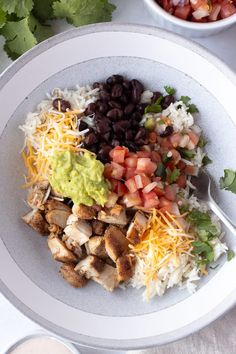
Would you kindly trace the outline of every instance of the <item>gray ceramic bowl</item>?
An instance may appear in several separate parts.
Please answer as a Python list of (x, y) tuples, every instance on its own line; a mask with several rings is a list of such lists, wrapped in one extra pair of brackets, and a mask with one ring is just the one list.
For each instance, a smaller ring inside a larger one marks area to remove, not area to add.
[[(80, 290), (69, 287), (58, 275), (59, 264), (53, 261), (47, 249), (46, 239), (37, 235), (22, 222), (20, 218), (28, 209), (24, 200), (26, 191), (19, 188), (23, 180), (24, 167), (19, 154), (24, 139), (18, 127), (24, 121), (26, 113), (35, 109), (36, 104), (45, 97), (45, 93), (56, 87), (71, 87), (101, 80), (114, 73), (123, 74), (130, 78), (140, 78), (149, 89), (157, 90), (168, 84), (177, 88), (177, 95), (189, 95), (200, 109), (199, 121), (209, 142), (208, 152), (214, 163), (209, 169), (217, 182), (226, 167), (236, 168), (236, 160), (231, 157), (236, 155), (235, 98), (235, 75), (219, 60), (202, 48), (173, 34), (149, 27), (105, 24), (77, 29), (58, 35), (43, 43), (24, 55), (9, 68), (0, 78), (0, 103), (1, 109), (0, 132), (0, 213), (1, 217), (0, 230), (0, 289), (11, 302), (26, 315), (48, 329), (77, 343), (98, 347), (118, 349), (147, 347), (166, 343), (187, 335), (204, 326), (219, 316), (235, 302), (236, 294), (235, 260), (228, 263), (221, 259), (220, 266), (201, 281), (198, 292), (191, 296), (185, 291), (171, 290), (164, 297), (155, 299), (149, 303), (143, 303), (140, 290), (118, 290), (112, 294), (106, 292), (92, 281), (86, 288)], [(215, 194), (219, 203), (232, 219), (235, 215), (235, 195), (221, 191)], [(235, 240), (227, 233), (227, 242), (235, 249)]]

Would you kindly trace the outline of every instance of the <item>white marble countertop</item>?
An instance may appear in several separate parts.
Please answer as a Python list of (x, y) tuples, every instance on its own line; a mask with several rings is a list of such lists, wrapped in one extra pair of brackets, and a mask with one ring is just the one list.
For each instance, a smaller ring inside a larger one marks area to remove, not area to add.
[[(131, 352), (138, 354), (198, 354), (232, 354), (236, 353), (236, 339), (235, 335), (236, 329), (236, 307), (226, 315), (206, 328), (178, 342), (163, 347), (145, 351)], [(40, 327), (24, 316), (17, 310), (5, 299), (0, 294), (0, 354), (4, 354), (5, 349), (13, 342), (17, 339), (40, 329)], [(236, 25), (225, 32), (208, 38), (194, 39), (199, 43), (207, 48), (215, 54), (236, 71), (236, 47), (235, 43), (236, 33)], [(114, 14), (113, 18), (113, 22), (137, 23), (141, 24), (156, 25), (154, 21), (150, 16), (142, 0), (112, 0), (113, 3), (117, 5), (117, 9)], [(3, 40), (0, 36), (0, 72), (4, 70), (11, 62), (7, 57), (2, 48), (3, 44)], [(60, 32), (70, 27), (69, 25), (60, 21), (54, 23), (55, 32)], [(90, 354), (95, 354), (95, 350), (80, 348), (81, 354), (89, 353)], [(108, 354), (108, 351), (101, 351), (99, 353)]]

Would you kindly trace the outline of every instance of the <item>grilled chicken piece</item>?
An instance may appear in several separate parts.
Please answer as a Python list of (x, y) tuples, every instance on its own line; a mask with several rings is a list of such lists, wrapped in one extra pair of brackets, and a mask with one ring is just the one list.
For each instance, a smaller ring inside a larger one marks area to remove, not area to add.
[(132, 277), (133, 273), (133, 263), (132, 259), (130, 255), (126, 255), (118, 258), (116, 264), (117, 267), (118, 277), (119, 282), (128, 280)]
[(74, 269), (75, 269), (75, 271), (89, 279), (93, 277), (98, 277), (101, 272), (103, 271), (105, 264), (106, 263), (97, 257), (92, 255), (88, 255), (87, 257), (79, 262)]
[(119, 205), (115, 205), (112, 209), (102, 210), (98, 213), (98, 220), (108, 223), (120, 225), (126, 225), (127, 223), (127, 219), (125, 209), (123, 206)]
[(55, 209), (52, 210), (46, 213), (45, 217), (49, 224), (55, 224), (64, 229), (66, 226), (67, 220), (71, 213), (69, 210), (69, 212), (65, 210)]
[(140, 211), (137, 211), (132, 222), (131, 223), (127, 231), (127, 239), (134, 245), (138, 244), (140, 241), (140, 237), (145, 229), (148, 221), (147, 217)]
[(49, 225), (48, 224), (44, 218), (42, 214), (39, 210), (35, 209), (34, 209), (22, 217), (23, 221), (30, 226), (36, 231), (42, 235), (44, 236), (49, 234), (49, 230), (48, 229)]
[(79, 288), (80, 288), (86, 285), (87, 281), (87, 279), (83, 276), (77, 273), (74, 269), (74, 265), (73, 263), (69, 263), (67, 264), (63, 264), (61, 267), (59, 272), (62, 276), (68, 283), (74, 287)]
[(117, 269), (107, 264), (105, 264), (103, 271), (96, 277), (92, 277), (93, 280), (98, 283), (102, 286), (108, 291), (112, 292), (118, 285), (119, 283), (117, 273)]
[(103, 236), (94, 236), (89, 239), (89, 240), (85, 245), (85, 247), (88, 255), (89, 254), (95, 255), (101, 258), (107, 258), (108, 256), (108, 255), (105, 248), (105, 240)]
[(79, 220), (75, 222), (74, 222), (71, 224), (66, 226), (64, 230), (64, 233), (70, 238), (74, 241), (78, 243), (79, 246), (81, 246), (87, 242), (92, 234), (92, 229), (91, 225), (87, 222), (83, 220)]
[(74, 205), (72, 208), (72, 213), (78, 217), (79, 218), (83, 220), (91, 220), (95, 218), (96, 218), (96, 214), (97, 214), (96, 210), (92, 207), (87, 206), (82, 204), (78, 205)]
[(48, 237), (48, 246), (51, 252), (54, 259), (61, 262), (66, 263), (73, 263), (77, 262), (78, 258), (72, 252), (66, 248), (65, 244), (59, 238), (52, 234)]
[(83, 255), (83, 251), (81, 247), (77, 241), (72, 239), (71, 237), (68, 237), (65, 233), (62, 237), (62, 241), (65, 243), (66, 247), (79, 257), (80, 259)]
[(92, 223), (92, 230), (94, 235), (103, 235), (105, 231), (105, 229), (107, 225), (101, 221), (97, 220), (93, 220)]
[(47, 181), (41, 181), (34, 185), (32, 189), (30, 190), (27, 198), (27, 202), (29, 206), (33, 209), (44, 209), (44, 204), (49, 196), (50, 194), (50, 189), (49, 182)]
[(50, 199), (45, 203), (45, 207), (46, 211), (57, 210), (61, 210), (66, 211), (71, 214), (71, 208), (67, 206), (67, 205), (60, 201), (58, 201), (54, 199)]
[(59, 226), (55, 224), (50, 224), (48, 230), (49, 228), (49, 233), (52, 234), (56, 235), (57, 236), (61, 236), (63, 232), (63, 229)]
[(128, 245), (129, 243), (125, 236), (119, 228), (115, 226), (110, 225), (107, 229), (104, 236), (105, 240), (105, 248), (107, 253), (111, 259), (115, 262), (116, 262), (117, 258), (126, 253), (127, 253), (128, 249)]

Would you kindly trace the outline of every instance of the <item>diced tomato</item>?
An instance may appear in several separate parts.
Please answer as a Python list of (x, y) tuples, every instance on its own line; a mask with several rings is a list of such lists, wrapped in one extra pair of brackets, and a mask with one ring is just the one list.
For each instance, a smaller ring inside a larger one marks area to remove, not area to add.
[(165, 189), (165, 198), (171, 201), (175, 201), (176, 197), (176, 187), (172, 185), (167, 185)]
[(158, 197), (164, 196), (165, 195), (165, 191), (164, 188), (155, 187), (153, 191), (155, 192)]
[(125, 159), (126, 151), (124, 149), (120, 150), (122, 149), (117, 150), (119, 149), (113, 151), (113, 161), (120, 164), (124, 163)]
[(214, 3), (212, 6), (212, 8), (209, 16), (209, 20), (212, 21), (216, 21), (218, 17), (221, 10), (221, 6), (220, 4)]
[(113, 179), (109, 179), (110, 184), (111, 182), (111, 187), (113, 192), (117, 193), (117, 189), (118, 183), (121, 183), (117, 180)]
[(135, 178), (133, 177), (125, 181), (125, 185), (128, 189), (130, 193), (133, 193), (137, 191), (137, 187), (136, 185)]
[(158, 182), (162, 181), (161, 180), (161, 177), (153, 177), (152, 180)]
[(137, 156), (133, 156), (131, 157), (127, 157), (124, 162), (125, 166), (129, 167), (130, 168), (136, 168), (137, 164)]
[(140, 173), (144, 173), (148, 175), (152, 175), (155, 171), (157, 167), (157, 164), (153, 162), (152, 162), (150, 158), (138, 158), (137, 165), (137, 170), (136, 170), (138, 174)]
[(168, 139), (169, 138), (161, 138), (160, 144), (162, 148), (168, 150), (172, 148), (173, 147), (171, 143)]
[(125, 183), (123, 183), (119, 181), (117, 181), (118, 183), (116, 189), (116, 193), (117, 193), (119, 197), (124, 196), (127, 192), (128, 194), (128, 190), (124, 184)]
[(136, 193), (128, 193), (123, 197), (123, 201), (126, 206), (126, 207), (130, 208), (128, 207), (138, 206), (142, 205), (142, 200), (138, 191), (134, 192)]
[(138, 158), (150, 158), (151, 154), (151, 152), (147, 151), (137, 151), (137, 154)]
[(166, 163), (166, 167), (170, 169), (171, 171), (175, 168), (175, 164), (173, 160), (170, 161)]
[(183, 20), (187, 20), (189, 16), (191, 13), (191, 7), (190, 5), (186, 5), (184, 6), (177, 6), (174, 12), (174, 15), (179, 18)]
[(137, 189), (142, 189), (144, 187), (143, 184), (141, 175), (137, 175), (133, 178), (135, 178), (135, 181)]
[(179, 147), (179, 145), (181, 138), (181, 134), (179, 133), (174, 133), (176, 134), (172, 134), (169, 138), (170, 143), (172, 144), (175, 149), (178, 145)]
[(127, 180), (135, 176), (135, 174), (136, 168), (130, 168), (132, 167), (128, 168), (127, 168), (125, 172), (125, 179)]
[(176, 181), (177, 185), (181, 188), (185, 188), (186, 186), (186, 180), (187, 180), (186, 176), (182, 174), (183, 175), (180, 175)]
[(150, 132), (149, 135), (149, 142), (152, 143), (156, 143), (157, 141), (157, 133), (155, 132)]
[(199, 7), (203, 7), (204, 8), (205, 6), (209, 6), (207, 2), (207, 0), (190, 0), (191, 6), (193, 10), (197, 10)]
[(120, 146), (116, 146), (116, 147), (112, 149), (109, 153), (110, 158), (116, 162), (118, 161), (115, 161), (115, 157), (118, 157), (119, 160), (121, 155), (122, 156), (124, 153), (124, 157), (127, 156), (128, 156), (129, 150), (125, 147)]
[(180, 160), (176, 166), (178, 169), (182, 170), (186, 167), (186, 163), (181, 160)]
[(162, 5), (165, 10), (168, 11), (171, 9), (171, 5), (169, 0), (162, 0)]
[(184, 170), (184, 171), (187, 175), (196, 176), (198, 175), (199, 170), (200, 169), (196, 166), (187, 165)]
[(170, 213), (172, 213), (178, 215), (179, 213), (178, 205), (174, 202), (170, 201), (167, 199), (163, 197), (161, 197), (160, 200), (160, 205), (159, 203), (160, 211), (164, 212), (167, 211)]
[(159, 204), (159, 199), (155, 192), (153, 191), (152, 191), (148, 193), (142, 193), (142, 195), (144, 202), (144, 207), (147, 208), (154, 208), (158, 206)]
[(232, 15), (236, 12), (236, 8), (233, 4), (229, 3), (225, 5), (222, 5), (221, 9), (220, 14), (222, 18), (223, 19), (228, 17)]
[(183, 134), (185, 135), (182, 135), (179, 143), (179, 147), (184, 148), (187, 146), (190, 140), (189, 136), (187, 134)]
[(152, 182), (146, 186), (144, 187), (146, 188), (143, 188), (142, 192), (146, 194), (152, 191), (152, 189), (153, 191), (156, 186), (157, 188), (157, 182), (153, 181), (155, 182)]
[(179, 152), (175, 149), (171, 149), (170, 152), (172, 153), (172, 157), (171, 158), (174, 162), (175, 164), (179, 164), (177, 163), (181, 160), (181, 156)]
[(154, 162), (161, 162), (161, 157), (160, 153), (156, 151), (152, 151), (151, 154), (151, 160)]
[(112, 170), (111, 174), (111, 178), (117, 179), (118, 180), (122, 179), (123, 175), (124, 175), (125, 169), (124, 167), (114, 162), (111, 162)]
[(188, 135), (190, 139), (194, 144), (196, 146), (198, 144), (199, 140), (199, 136), (195, 133), (191, 131), (191, 132), (188, 133)]

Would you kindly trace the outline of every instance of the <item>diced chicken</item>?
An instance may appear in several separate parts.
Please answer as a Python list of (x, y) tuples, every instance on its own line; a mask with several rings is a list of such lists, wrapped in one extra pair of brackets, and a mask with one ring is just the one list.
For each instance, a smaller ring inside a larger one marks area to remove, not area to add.
[(103, 235), (105, 231), (105, 229), (107, 225), (101, 221), (97, 220), (93, 220), (92, 223), (92, 230), (94, 235)]
[(137, 211), (135, 215), (133, 220), (130, 225), (127, 232), (127, 238), (130, 242), (130, 243), (134, 244), (134, 245), (139, 243), (140, 241), (140, 237), (145, 229), (147, 225), (148, 220), (146, 216), (140, 211)]
[(50, 234), (53, 234), (57, 236), (61, 236), (63, 232), (63, 229), (59, 226), (55, 224), (50, 224), (48, 229), (49, 229)]
[(47, 181), (41, 181), (34, 185), (32, 189), (30, 190), (27, 198), (27, 202), (29, 206), (33, 209), (44, 209), (44, 206), (43, 206), (50, 194), (50, 189), (49, 182)]
[(117, 201), (119, 197), (116, 193), (110, 192), (108, 198), (107, 203), (106, 201), (105, 206), (106, 208), (110, 208), (114, 207), (117, 202)]
[(125, 209), (123, 206), (117, 205), (112, 208), (113, 209), (101, 210), (98, 214), (98, 220), (108, 223), (120, 225), (126, 225), (127, 223), (127, 219)]
[(67, 225), (70, 225), (79, 220), (78, 219), (74, 214), (72, 214), (68, 217), (67, 221)]
[(118, 280), (121, 281), (126, 281), (130, 279), (132, 277), (133, 273), (133, 261), (130, 255), (125, 255), (118, 258), (116, 263), (118, 275)]
[(54, 236), (56, 235), (50, 235), (48, 238), (48, 246), (51, 252), (54, 259), (61, 262), (68, 263), (73, 263), (77, 262), (78, 259), (76, 255), (75, 255), (69, 250), (66, 247), (62, 240), (61, 240), (57, 237)]
[(77, 273), (74, 269), (74, 264), (69, 263), (67, 264), (63, 264), (60, 269), (60, 272), (59, 272), (62, 276), (68, 283), (74, 287), (79, 288), (80, 288), (86, 285), (87, 281), (87, 279), (83, 276)]
[(103, 236), (94, 236), (89, 239), (89, 240), (85, 245), (85, 247), (88, 255), (89, 254), (95, 255), (101, 258), (107, 258), (108, 256), (108, 255), (105, 248), (105, 240)]
[(30, 226), (36, 231), (42, 235), (48, 235), (49, 233), (48, 227), (49, 227), (48, 223), (47, 223), (42, 214), (39, 210), (35, 209), (34, 209), (22, 217), (23, 221)]
[(80, 258), (82, 257), (83, 253), (83, 251), (81, 247), (78, 243), (78, 242), (74, 240), (70, 237), (68, 237), (65, 233), (62, 237), (62, 241), (65, 243), (66, 247), (70, 250)]
[(97, 213), (95, 209), (92, 207), (87, 206), (82, 204), (78, 205), (74, 205), (72, 208), (72, 213), (78, 217), (79, 218), (85, 220), (91, 220), (95, 218)]
[(97, 257), (92, 255), (88, 255), (87, 257), (79, 262), (74, 269), (75, 269), (76, 273), (77, 271), (80, 275), (84, 275), (87, 279), (89, 279), (93, 277), (98, 277), (101, 272), (103, 271), (105, 264), (106, 263)]
[(126, 253), (127, 253), (128, 249), (128, 245), (129, 243), (125, 236), (119, 228), (115, 226), (110, 225), (107, 229), (104, 236), (105, 240), (105, 248), (107, 253), (111, 259), (115, 262), (116, 262), (117, 258)]
[(79, 246), (81, 246), (87, 242), (92, 234), (92, 229), (91, 225), (87, 222), (83, 220), (79, 220), (67, 226), (66, 226), (64, 230), (64, 233), (70, 238), (71, 238), (79, 244)]
[(59, 226), (64, 229), (66, 226), (68, 217), (70, 216), (71, 212), (66, 210), (56, 209), (54, 209), (46, 213), (45, 217), (49, 224), (55, 224)]
[(103, 271), (96, 277), (92, 277), (93, 280), (98, 283), (102, 286), (108, 291), (112, 292), (118, 285), (119, 283), (117, 273), (117, 269), (107, 264), (105, 264)]
[(61, 210), (66, 211), (71, 214), (71, 208), (62, 202), (60, 201), (58, 201), (54, 199), (50, 199), (45, 203), (45, 207), (46, 211), (57, 210)]

